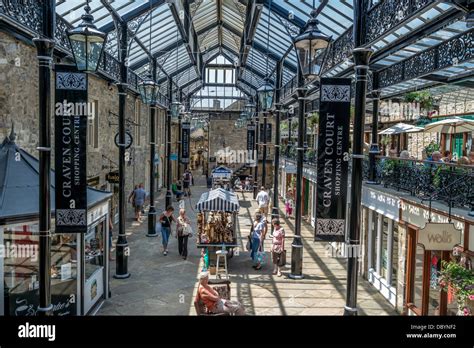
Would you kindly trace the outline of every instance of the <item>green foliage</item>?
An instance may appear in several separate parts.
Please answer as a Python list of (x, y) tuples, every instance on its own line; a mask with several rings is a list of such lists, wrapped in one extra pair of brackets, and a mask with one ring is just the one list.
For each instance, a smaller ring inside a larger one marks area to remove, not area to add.
[(384, 159), (382, 163), (382, 172), (383, 176), (388, 176), (392, 174), (397, 164), (398, 163), (394, 160), (390, 159)]
[(426, 146), (424, 150), (425, 150), (427, 156), (430, 157), (433, 153), (433, 152), (441, 150), (440, 149), (440, 145), (433, 142), (430, 143), (430, 144)]
[(318, 112), (313, 112), (308, 116), (307, 120), (309, 128), (314, 129), (319, 126), (319, 120), (320, 116)]
[(411, 103), (415, 103), (419, 104), (422, 109), (428, 110), (430, 111), (433, 107), (434, 103), (434, 99), (429, 91), (425, 90), (426, 91), (420, 91), (410, 92), (406, 94), (405, 95), (405, 102)]

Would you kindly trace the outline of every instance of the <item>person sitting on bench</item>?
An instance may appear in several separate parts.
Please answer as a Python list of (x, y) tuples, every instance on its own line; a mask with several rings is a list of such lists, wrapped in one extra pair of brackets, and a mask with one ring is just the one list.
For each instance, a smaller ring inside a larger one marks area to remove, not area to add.
[(178, 201), (181, 200), (184, 194), (184, 192), (178, 189), (178, 185), (176, 182), (172, 184), (172, 192), (176, 197), (176, 198)]
[(218, 292), (211, 287), (208, 283), (209, 279), (209, 275), (208, 272), (202, 272), (199, 277), (199, 286), (198, 291), (199, 297), (204, 304), (208, 311), (215, 314), (223, 313), (232, 314), (237, 316), (241, 316), (245, 315), (245, 310), (242, 304), (236, 301), (231, 301), (223, 299), (219, 296)]

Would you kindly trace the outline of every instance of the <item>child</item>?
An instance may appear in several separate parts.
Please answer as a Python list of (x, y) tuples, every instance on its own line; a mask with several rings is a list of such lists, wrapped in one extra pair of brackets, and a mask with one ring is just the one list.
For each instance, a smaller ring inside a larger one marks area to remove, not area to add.
[(288, 198), (285, 203), (285, 208), (286, 218), (290, 218), (292, 215), (293, 206), (292, 208), (292, 202), (290, 198)]

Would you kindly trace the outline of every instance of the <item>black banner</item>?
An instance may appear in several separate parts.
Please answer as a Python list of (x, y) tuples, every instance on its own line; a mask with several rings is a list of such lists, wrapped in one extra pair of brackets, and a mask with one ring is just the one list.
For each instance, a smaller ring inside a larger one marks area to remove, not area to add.
[(75, 66), (56, 65), (55, 84), (55, 219), (55, 233), (87, 233), (87, 227), (87, 134), (88, 116), (95, 113), (89, 108), (87, 91), (88, 81), (87, 74), (77, 72)]
[(181, 163), (186, 164), (190, 163), (190, 144), (191, 124), (188, 122), (183, 122), (182, 125), (181, 149)]
[(317, 203), (316, 230), (315, 237), (316, 241), (326, 241), (345, 242), (345, 218), (347, 199), (349, 153), (350, 114), (351, 98), (351, 79), (333, 78), (323, 78), (321, 82), (320, 95), (320, 112), (318, 146)]
[(256, 138), (255, 140), (256, 130), (256, 125), (254, 124), (248, 124), (247, 127), (247, 164), (254, 164), (254, 163), (256, 159), (254, 158), (255, 154), (255, 144)]
[[(267, 130), (266, 139), (267, 143), (273, 142), (272, 141), (272, 124), (268, 123), (267, 123)], [(263, 128), (264, 130), (264, 123), (261, 123), (259, 129), (259, 143), (263, 143), (264, 137)]]

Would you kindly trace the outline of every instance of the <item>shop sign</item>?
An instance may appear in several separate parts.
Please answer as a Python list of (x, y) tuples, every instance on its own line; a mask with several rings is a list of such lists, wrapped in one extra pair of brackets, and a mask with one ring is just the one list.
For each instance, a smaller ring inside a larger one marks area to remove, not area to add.
[(291, 164), (287, 164), (285, 167), (285, 172), (288, 174), (297, 174), (297, 167), (295, 165)]
[(427, 223), (425, 227), (418, 232), (418, 243), (424, 245), (425, 250), (450, 251), (457, 245), (461, 244), (461, 231), (455, 228), (454, 224), (450, 223)]
[(351, 92), (351, 79), (333, 78), (322, 78), (321, 82), (320, 95), (320, 117), (319, 121), (317, 185), (317, 205), (315, 241), (345, 242), (345, 217), (347, 200), (349, 147)]
[(399, 212), (401, 202), (399, 198), (397, 197), (386, 194), (386, 193), (371, 189), (367, 187), (363, 187), (362, 196), (362, 205), (372, 210), (389, 218), (390, 219), (398, 222), (400, 213)]
[(119, 184), (119, 172), (117, 171), (113, 171), (115, 172), (110, 172), (107, 174), (106, 175), (106, 181), (112, 184)]
[(98, 176), (94, 176), (96, 177), (93, 177), (87, 180), (87, 185), (93, 187), (95, 187), (99, 185), (100, 183), (100, 177)]
[(186, 164), (190, 163), (190, 140), (191, 124), (188, 122), (183, 122), (182, 125), (181, 146), (181, 163)]
[(82, 104), (88, 106), (88, 81), (87, 74), (78, 72), (74, 66), (66, 65), (56, 65), (55, 70), (55, 166), (55, 233), (87, 233), (87, 128), (90, 115), (88, 107), (77, 107)]

